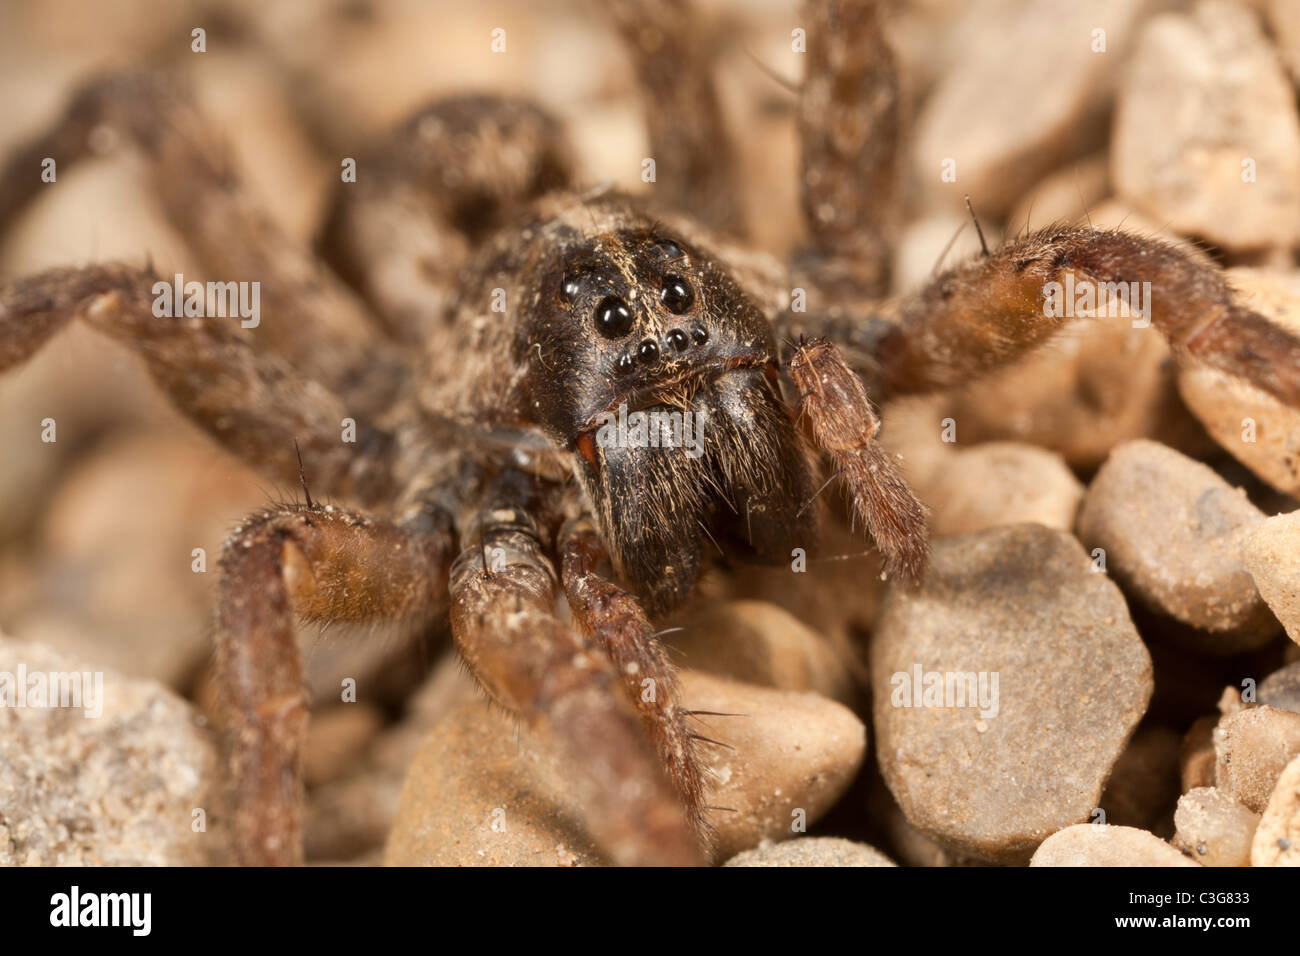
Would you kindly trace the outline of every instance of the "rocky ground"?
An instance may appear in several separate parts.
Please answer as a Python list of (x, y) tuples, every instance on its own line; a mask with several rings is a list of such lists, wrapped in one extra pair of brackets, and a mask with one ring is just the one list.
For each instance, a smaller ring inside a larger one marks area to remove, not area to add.
[[(923, 588), (910, 594), (887, 586), (859, 538), (835, 529), (805, 572), (753, 568), (706, 579), (698, 602), (665, 623), (690, 708), (739, 716), (704, 718), (712, 792), (715, 862), (733, 866), (1300, 866), (1300, 413), (1221, 373), (1177, 364), (1156, 330), (1080, 322), (1028, 359), (958, 391), (887, 408), (883, 438), (932, 512), (934, 566)], [(228, 859), (226, 780), (216, 746), (210, 652), (216, 557), (227, 529), (275, 493), (168, 410), (128, 355), (75, 326), (23, 370), (0, 379), (0, 672), (42, 671), (103, 673), (103, 711), (0, 707), (0, 864), (220, 864)], [(907, 0), (891, 20), (911, 114), (905, 218), (894, 261), (896, 292), (915, 287), (945, 262), (979, 251), (961, 199), (969, 193), (991, 241), (1059, 220), (1115, 226), (1196, 244), (1222, 266), (1241, 300), (1300, 333), (1300, 16), (1290, 0), (1111, 0), (1085, 5), (1045, 0)], [(213, 115), (233, 128), (248, 178), (288, 233), (306, 242), (321, 216), (337, 151), (389, 124), (425, 97), (468, 87), (536, 94), (570, 124), (588, 180), (636, 188), (642, 133), (620, 49), (577, 4), (545, 17), (523, 0), (454, 6), (397, 0), (327, 5), (230, 3), (217, 8), (135, 0), (112, 16), (69, 0), (7, 4), (0, 45), (0, 153), (48, 121), (75, 79), (104, 64), (152, 62), (192, 72)], [(307, 857), (312, 863), (600, 866), (562, 760), (508, 716), (486, 705), (439, 632), (302, 634), (314, 706), (307, 758)], [(724, 104), (740, 142), (757, 245), (781, 255), (799, 243), (794, 100), (750, 61), (797, 80), (802, 65), (789, 47), (795, 3), (704, 2), (701, 28), (716, 36)], [(153, 255), (161, 270), (195, 271), (183, 240), (158, 213), (138, 160), (123, 152), (81, 167), (5, 232), (0, 279), (56, 264)], [(187, 46), (195, 16), (212, 26), (212, 52), (198, 65)], [(490, 58), (484, 37), (509, 22), (517, 54)], [(59, 421), (57, 444), (36, 440), (44, 417)], [(338, 702), (343, 679), (356, 680), (357, 702)], [(460, 55), (428, 57), (429, 35)], [(938, 174), (951, 157), (957, 182)]]

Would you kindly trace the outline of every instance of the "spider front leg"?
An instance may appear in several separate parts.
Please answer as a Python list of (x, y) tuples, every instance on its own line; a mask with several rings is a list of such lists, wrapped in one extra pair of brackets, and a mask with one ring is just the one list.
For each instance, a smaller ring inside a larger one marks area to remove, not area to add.
[(834, 345), (822, 339), (798, 346), (788, 368), (800, 395), (800, 415), (805, 419), (816, 447), (829, 458), (835, 473), (847, 486), (854, 522), (868, 528), (884, 558), (886, 573), (915, 584), (924, 574), (930, 556), (925, 508), (910, 490), (896, 461), (875, 441), (880, 426), (863, 383)]
[(595, 840), (620, 864), (687, 865), (702, 862), (702, 855), (681, 808), (642, 734), (638, 715), (604, 653), (584, 640), (556, 616), (557, 581), (544, 552), (539, 527), (525, 511), (508, 505), (486, 509), (472, 518), (462, 537), (468, 543), (451, 573), (451, 622), (456, 644), (465, 662), (494, 701), (523, 718), (538, 733), (554, 742), (571, 765), (578, 769), (577, 790)]
[(257, 352), (230, 320), (207, 317), (155, 315), (153, 285), (159, 278), (149, 270), (109, 263), (77, 269), (58, 269), (0, 284), (0, 372), (27, 360), (70, 320), (78, 318), (137, 353), (172, 404), (224, 446), (264, 473), (293, 486), (298, 482), (298, 444), (316, 483), (333, 494), (345, 494), (364, 503), (381, 500), (391, 492), (392, 437), (358, 419), (356, 443), (343, 443), (340, 428), (343, 417), (361, 417), (324, 386), (300, 378), (280, 357)]
[(388, 408), (410, 380), (408, 366), (401, 352), (382, 338), (363, 305), (327, 268), (284, 234), (241, 181), (232, 152), (181, 77), (146, 73), (125, 73), (97, 78), (78, 89), (53, 127), (16, 149), (0, 167), (0, 230), (46, 188), (39, 173), (44, 156), (56, 159), (61, 171), (94, 154), (97, 144), (118, 137), (136, 146), (150, 162), (152, 180), (168, 219), (199, 255), (210, 281), (256, 283), (265, 319), (249, 329), (250, 338), (287, 360), (297, 371), (344, 396), (357, 409), (370, 414)]
[(240, 864), (287, 865), (302, 863), (302, 750), (307, 724), (307, 705), (294, 619), (321, 622), (384, 622), (432, 619), (444, 611), (451, 544), (445, 530), (413, 531), (354, 512), (323, 506), (296, 506), (253, 517), (228, 538), (222, 559), (217, 636), (217, 675), (233, 783), (233, 841), (236, 859)]
[(692, 713), (683, 707), (676, 673), (663, 645), (656, 638), (644, 610), (636, 598), (599, 572), (609, 556), (592, 517), (584, 515), (567, 522), (560, 536), (561, 574), (567, 600), (576, 620), (613, 663), (630, 698), (639, 708), (643, 725), (686, 810), (688, 821), (702, 845), (708, 846), (708, 832), (704, 817), (704, 771), (696, 748), (698, 737), (688, 725)]
[(882, 319), (860, 323), (855, 345), (869, 344), (874, 372), (873, 393), (880, 397), (947, 389), (1016, 359), (1047, 340), (1076, 316), (1129, 323), (1163, 332), (1179, 358), (1208, 365), (1249, 382), (1294, 408), (1300, 408), (1300, 339), (1234, 300), (1232, 292), (1215, 265), (1200, 255), (1160, 241), (1112, 230), (1058, 226), (1042, 230), (939, 276), (915, 295), (882, 307)]

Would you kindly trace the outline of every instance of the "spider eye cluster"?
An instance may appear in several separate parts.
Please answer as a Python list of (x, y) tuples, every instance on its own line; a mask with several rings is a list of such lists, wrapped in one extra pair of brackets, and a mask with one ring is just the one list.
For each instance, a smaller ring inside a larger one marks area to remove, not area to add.
[[(675, 315), (683, 315), (689, 312), (696, 302), (696, 294), (690, 282), (679, 273), (665, 268), (684, 259), (686, 254), (675, 241), (662, 239), (655, 242), (652, 247), (660, 269), (664, 270), (659, 281), (658, 300), (663, 309)], [(622, 338), (632, 332), (635, 322), (634, 310), (625, 298), (610, 291), (597, 301), (590, 314), (592, 323), (601, 336), (610, 340)], [(590, 288), (587, 273), (579, 269), (562, 276), (560, 292), (560, 300), (563, 307), (571, 309), (582, 299), (584, 288)], [(692, 340), (699, 341), (694, 334), (689, 337), (679, 328), (670, 333), (666, 344), (679, 353), (689, 346)], [(658, 357), (659, 347), (657, 343), (651, 343), (653, 349), (643, 345), (635, 351), (642, 362), (652, 362)]]

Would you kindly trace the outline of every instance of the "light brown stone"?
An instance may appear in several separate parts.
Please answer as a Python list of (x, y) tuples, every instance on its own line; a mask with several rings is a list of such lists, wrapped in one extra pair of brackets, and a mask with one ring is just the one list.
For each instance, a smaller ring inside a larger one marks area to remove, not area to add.
[[(1023, 863), (1050, 833), (1090, 817), (1113, 765), (1146, 708), (1152, 689), (1151, 663), (1117, 587), (1104, 575), (1092, 572), (1092, 563), (1072, 536), (1037, 525), (1017, 525), (935, 542), (932, 566), (924, 585), (914, 593), (892, 590), (872, 641), (871, 659), (877, 751), (884, 780), (912, 824), (946, 848), (998, 862)], [(924, 673), (977, 674), (998, 675), (998, 712), (982, 716), (980, 707), (901, 706), (917, 667)]]
[(1033, 867), (1182, 867), (1199, 865), (1151, 833), (1135, 828), (1097, 824), (1078, 824), (1061, 830), (1045, 840), (1035, 853), (1029, 865)]
[[(1188, 13), (1154, 17), (1142, 29), (1117, 102), (1112, 143), (1112, 178), (1118, 191), (1160, 222), (1167, 222), (1178, 232), (1205, 237), (1216, 244), (1239, 249), (1293, 245), (1300, 237), (1300, 130), (1293, 90), (1256, 17), (1242, 5), (1221, 0), (1202, 0)], [(1255, 182), (1243, 181), (1243, 162), (1254, 161)]]
[(1234, 867), (1250, 865), (1251, 843), (1261, 816), (1242, 805), (1228, 794), (1213, 787), (1198, 787), (1187, 792), (1179, 799), (1175, 816), (1176, 833), (1172, 843), (1203, 866)]
[(1263, 522), (1264, 516), (1246, 497), (1207, 467), (1153, 441), (1133, 441), (1116, 448), (1091, 483), (1079, 512), (1078, 534), (1085, 547), (1104, 551), (1107, 572), (1153, 609), (1204, 632), (1201, 648), (1227, 653), (1256, 648), (1276, 635), (1277, 624), (1238, 555), (1245, 537)]

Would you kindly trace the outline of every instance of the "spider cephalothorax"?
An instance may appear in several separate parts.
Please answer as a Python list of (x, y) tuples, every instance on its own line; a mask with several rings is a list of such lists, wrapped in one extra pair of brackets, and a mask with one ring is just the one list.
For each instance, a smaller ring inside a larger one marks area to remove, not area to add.
[[(286, 238), (245, 194), (228, 148), (180, 85), (146, 74), (89, 83), (54, 129), (18, 150), (0, 173), (0, 224), (38, 193), (41, 158), (70, 163), (91, 151), (91, 131), (112, 126), (151, 160), (166, 211), (213, 274), (262, 282), (263, 322), (246, 331), (217, 316), (160, 316), (153, 307), (154, 270), (121, 264), (54, 270), (0, 286), (0, 370), (23, 361), (75, 317), (135, 350), (179, 410), (273, 480), (297, 482), (305, 465), (314, 491), (341, 503), (282, 505), (245, 520), (226, 541), (217, 611), (217, 665), (232, 776), (234, 850), (242, 863), (301, 861), (302, 748), (307, 716), (295, 621), (449, 623), (459, 653), (486, 693), (552, 742), (574, 768), (573, 786), (594, 839), (618, 863), (697, 863), (708, 857), (708, 786), (693, 722), (651, 618), (685, 600), (713, 554), (772, 563), (811, 546), (823, 491), (837, 483), (853, 519), (877, 544), (890, 582), (917, 580), (927, 565), (926, 513), (879, 444), (873, 400), (952, 387), (1021, 356), (1065, 324), (1044, 307), (1045, 287), (1057, 281), (1152, 283), (1150, 326), (1171, 339), (1181, 360), (1212, 365), (1300, 406), (1300, 340), (1238, 304), (1210, 262), (1160, 242), (1117, 232), (1063, 226), (1025, 237), (943, 274), (902, 300), (879, 301), (895, 214), (898, 85), (874, 0), (809, 0), (807, 72), (799, 114), (809, 244), (787, 271), (769, 257), (744, 251), (731, 150), (707, 66), (681, 2), (601, 4), (625, 40), (647, 102), (651, 152), (660, 160), (653, 215), (627, 196), (575, 192), (558, 122), (524, 101), (466, 96), (428, 106), (362, 160), (363, 176), (339, 191), (321, 248), (329, 264)], [(807, 312), (791, 309), (794, 287), (807, 293)], [(354, 440), (340, 440), (339, 422), (352, 422)]]
[(554, 197), (487, 248), (485, 275), (499, 275), (501, 298), (521, 304), (492, 321), (472, 321), (486, 300), (472, 293), (455, 303), (477, 335), (471, 348), (500, 368), (518, 369), (501, 393), (466, 393), (459, 413), (476, 421), (538, 430), (568, 457), (568, 466), (587, 492), (618, 572), (656, 614), (683, 601), (703, 566), (705, 548), (724, 548), (740, 557), (767, 562), (788, 560), (792, 548), (814, 543), (814, 512), (804, 507), (812, 490), (805, 449), (779, 388), (776, 341), (764, 316), (723, 266), (647, 217), (633, 200), (615, 195), (586, 200), (571, 196)]

